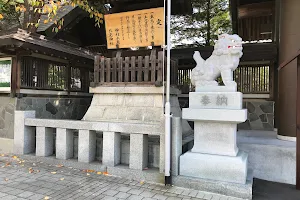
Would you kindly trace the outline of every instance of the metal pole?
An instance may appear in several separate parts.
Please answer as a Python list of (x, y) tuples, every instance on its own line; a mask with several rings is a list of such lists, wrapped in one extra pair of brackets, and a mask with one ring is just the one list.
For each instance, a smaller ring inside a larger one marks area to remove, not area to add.
[(170, 28), (171, 8), (171, 0), (167, 0), (167, 70), (166, 89), (166, 93), (165, 114), (165, 184), (171, 184), (170, 165), (171, 167), (171, 120), (170, 107), (171, 109), (170, 102), (170, 58), (171, 38)]

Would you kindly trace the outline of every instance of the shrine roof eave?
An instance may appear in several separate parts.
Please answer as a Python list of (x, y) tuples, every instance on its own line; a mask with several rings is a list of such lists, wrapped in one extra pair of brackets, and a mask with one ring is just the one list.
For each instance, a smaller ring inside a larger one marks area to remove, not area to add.
[[(137, 10), (146, 9), (145, 5), (146, 7), (151, 5), (152, 9), (154, 5), (154, 7), (160, 7), (164, 6), (164, 1), (158, 0), (110, 0), (99, 0), (105, 4), (121, 5), (123, 6), (122, 10), (117, 12), (123, 12)], [(172, 15), (189, 15), (193, 13), (193, 10), (191, 0), (183, 0), (185, 1), (179, 0), (173, 0), (171, 5), (172, 7), (171, 9)]]
[(94, 54), (86, 49), (73, 45), (63, 43), (59, 41), (47, 38), (45, 36), (37, 34), (33, 34), (21, 29), (13, 31), (4, 33), (0, 35), (0, 52), (9, 49), (16, 49), (18, 48), (41, 53), (42, 54), (46, 54), (50, 55), (54, 57), (59, 57), (70, 60), (70, 59), (92, 64), (94, 59)]

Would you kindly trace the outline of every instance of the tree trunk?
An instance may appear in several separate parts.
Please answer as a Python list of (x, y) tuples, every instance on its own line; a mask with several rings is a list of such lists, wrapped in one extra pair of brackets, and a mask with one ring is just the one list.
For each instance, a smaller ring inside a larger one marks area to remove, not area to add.
[[(38, 23), (39, 20), (41, 16), (41, 14), (36, 12), (35, 14), (34, 11), (31, 11), (30, 13), (31, 19), (32, 17), (31, 22), (35, 23), (33, 24)], [(30, 26), (30, 28), (28, 30), (29, 32), (34, 33), (37, 31), (37, 27), (35, 26)]]
[(24, 0), (24, 6), (26, 9), (25, 13), (24, 11), (24, 16), (22, 28), (26, 30), (27, 30), (27, 26), (28, 28), (27, 24), (29, 23), (30, 10), (30, 6), (28, 0)]
[(207, 26), (207, 31), (206, 42), (205, 46), (210, 46), (211, 36), (211, 27), (210, 18), (211, 4), (211, 0), (207, 0), (206, 16)]

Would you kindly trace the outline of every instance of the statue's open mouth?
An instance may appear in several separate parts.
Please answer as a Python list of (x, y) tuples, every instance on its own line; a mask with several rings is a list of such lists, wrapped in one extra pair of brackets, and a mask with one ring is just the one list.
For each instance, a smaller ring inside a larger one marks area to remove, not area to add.
[(228, 48), (241, 48), (243, 46), (239, 45), (234, 45), (236, 46), (228, 46)]

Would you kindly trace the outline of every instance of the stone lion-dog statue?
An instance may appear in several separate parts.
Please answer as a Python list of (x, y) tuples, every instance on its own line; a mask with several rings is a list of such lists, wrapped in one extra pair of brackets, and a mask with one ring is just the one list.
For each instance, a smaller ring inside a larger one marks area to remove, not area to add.
[(225, 86), (236, 87), (236, 83), (233, 79), (233, 71), (238, 67), (240, 59), (243, 55), (242, 50), (243, 50), (242, 43), (242, 38), (235, 34), (233, 35), (225, 34), (221, 34), (218, 38), (214, 46), (214, 50), (211, 56), (206, 60), (203, 59), (200, 54), (199, 51), (195, 51), (193, 57), (196, 63), (196, 67), (192, 70), (191, 79), (192, 84), (196, 87), (211, 86), (218, 86), (218, 83), (215, 81), (221, 74), (223, 82)]

